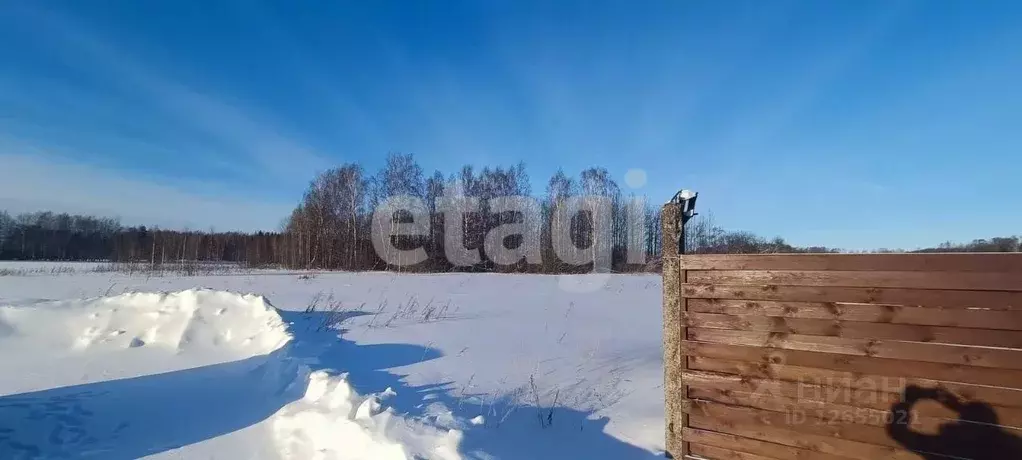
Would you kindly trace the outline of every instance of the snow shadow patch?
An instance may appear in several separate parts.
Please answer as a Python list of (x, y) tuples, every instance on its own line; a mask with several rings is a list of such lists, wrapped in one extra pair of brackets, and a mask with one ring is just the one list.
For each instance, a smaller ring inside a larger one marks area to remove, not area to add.
[[(385, 394), (383, 405), (428, 424), (461, 430), (459, 456), (468, 459), (511, 459), (526, 458), (538, 460), (573, 458), (618, 459), (653, 459), (657, 455), (603, 433), (608, 418), (592, 419), (588, 413), (565, 407), (538, 408), (516, 401), (498, 399), (484, 407), (453, 395), (453, 383), (413, 386), (391, 369), (443, 357), (441, 350), (410, 344), (358, 344), (344, 338), (343, 330), (320, 327), (327, 322), (335, 326), (363, 312), (347, 312), (339, 319), (336, 312), (279, 312), (293, 340), (271, 353), (242, 360), (170, 372), (49, 389), (0, 397), (0, 459), (70, 458), (131, 459), (157, 454), (201, 442), (256, 425), (307, 394), (310, 372), (349, 373), (348, 380), (360, 394)], [(264, 445), (250, 446), (252, 456), (277, 454), (277, 447), (268, 435)], [(487, 420), (477, 425), (469, 421), (481, 415)]]
[(300, 376), (298, 367), (281, 359), (286, 347), (272, 353), (237, 361), (165, 373), (64, 387), (0, 397), (0, 459), (72, 458), (132, 459), (155, 454), (212, 438), (250, 426), (268, 417), (285, 405), (301, 397), (303, 388), (290, 385)]
[[(0, 397), (0, 460), (91, 458), (109, 460), (133, 459), (157, 454), (208, 440), (252, 426), (269, 418), (286, 406), (301, 399), (308, 389), (310, 372), (321, 370), (336, 372), (365, 372), (404, 365), (440, 356), (438, 351), (414, 345), (387, 344), (358, 347), (338, 338), (338, 330), (321, 327), (328, 314), (337, 324), (362, 313), (345, 311), (340, 319), (337, 312), (315, 313), (278, 312), (288, 321), (287, 332), (295, 338), (274, 352), (236, 361), (163, 373), (49, 389)], [(275, 457), (277, 448), (267, 434), (264, 446), (252, 446), (252, 452)]]
[[(648, 460), (663, 457), (604, 433), (608, 421), (608, 417), (593, 418), (591, 413), (561, 406), (539, 408), (524, 401), (498, 397), (482, 406), (476, 401), (459, 395), (454, 382), (416, 386), (405, 383), (405, 376), (388, 369), (415, 364), (444, 357), (439, 349), (407, 344), (358, 344), (345, 338), (347, 330), (333, 331), (326, 335), (314, 327), (323, 322), (322, 312), (309, 313), (280, 311), (282, 318), (290, 324), (295, 337), (293, 355), (318, 359), (314, 369), (332, 369), (349, 373), (348, 380), (360, 394), (378, 394), (390, 389), (395, 393), (383, 402), (400, 414), (461, 430), (463, 434), (459, 450), (463, 458), (481, 460), (504, 459), (559, 460), (570, 458)], [(447, 409), (447, 414), (437, 414), (439, 405)], [(482, 424), (473, 424), (472, 420), (481, 415)], [(352, 312), (352, 317), (369, 313)]]

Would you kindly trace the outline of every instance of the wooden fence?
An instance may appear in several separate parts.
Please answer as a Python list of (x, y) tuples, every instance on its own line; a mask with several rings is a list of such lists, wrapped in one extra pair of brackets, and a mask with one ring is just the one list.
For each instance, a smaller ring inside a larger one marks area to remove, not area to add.
[(676, 207), (667, 204), (663, 214), (664, 249), (664, 341), (667, 451), (672, 457), (745, 460), (798, 459), (811, 460), (957, 458), (1022, 458), (1022, 361), (1022, 254), (812, 254), (790, 255), (680, 255), (670, 241), (676, 241)]

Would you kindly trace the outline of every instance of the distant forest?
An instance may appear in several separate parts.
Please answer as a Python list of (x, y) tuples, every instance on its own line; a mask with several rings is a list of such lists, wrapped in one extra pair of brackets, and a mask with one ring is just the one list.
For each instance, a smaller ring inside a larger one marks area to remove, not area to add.
[[(454, 267), (444, 256), (444, 216), (431, 206), (431, 234), (418, 237), (395, 237), (397, 247), (423, 247), (429, 256), (427, 261), (401, 270), (428, 272), (447, 271), (478, 271), (563, 273), (588, 271), (591, 267), (563, 265), (553, 253), (549, 228), (560, 225), (570, 225), (573, 242), (584, 248), (593, 239), (590, 216), (583, 214), (569, 222), (557, 222), (552, 209), (572, 195), (598, 195), (612, 199), (612, 269), (619, 272), (655, 270), (662, 243), (659, 228), (659, 204), (646, 203), (641, 221), (625, 219), (625, 196), (605, 168), (588, 168), (573, 178), (558, 170), (546, 183), (546, 189), (534, 195), (524, 164), (477, 169), (469, 165), (448, 176), (438, 170), (427, 176), (411, 155), (390, 154), (382, 170), (368, 175), (359, 164), (346, 164), (319, 174), (310, 184), (302, 199), (278, 231), (250, 233), (169, 230), (121, 225), (117, 219), (46, 212), (13, 215), (0, 210), (0, 260), (23, 260), (145, 262), (153, 265), (185, 261), (217, 261), (239, 263), (250, 267), (269, 266), (304, 269), (378, 270), (392, 269), (374, 252), (370, 237), (372, 209), (389, 197), (403, 195), (419, 197), (429, 204), (445, 194), (482, 199), (480, 212), (466, 214), (461, 223), (466, 248), (483, 250), (485, 235), (493, 228), (526, 218), (520, 213), (492, 213), (485, 204), (487, 199), (504, 196), (535, 196), (540, 207), (534, 215), (540, 216), (542, 263), (529, 265), (524, 259), (512, 265), (496, 265), (484, 254), (478, 264)], [(687, 245), (691, 253), (760, 253), (839, 252), (826, 247), (796, 247), (779, 238), (767, 239), (745, 231), (728, 231), (716, 225), (708, 212), (690, 222), (686, 231)], [(963, 244), (946, 244), (913, 252), (1019, 252), (1022, 248), (1020, 237), (1000, 237)], [(624, 252), (629, 239), (640, 233), (627, 226), (644, 226), (645, 263), (628, 264)], [(511, 248), (522, 241), (513, 236), (506, 241)]]

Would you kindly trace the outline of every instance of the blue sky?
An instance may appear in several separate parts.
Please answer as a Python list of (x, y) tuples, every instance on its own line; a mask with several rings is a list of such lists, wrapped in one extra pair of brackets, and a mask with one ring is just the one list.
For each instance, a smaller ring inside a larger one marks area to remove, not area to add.
[(462, 165), (527, 164), (536, 192), (558, 167), (573, 175), (591, 164), (609, 168), (623, 188), (626, 170), (644, 169), (649, 181), (636, 191), (662, 202), (683, 186), (701, 191), (700, 208), (711, 210), (718, 224), (796, 242), (849, 248), (908, 247), (1022, 232), (1019, 124), (1022, 120), (1022, 2), (996, 1), (613, 1), (389, 1), (42, 2), (14, 0), (0, 3), (0, 207), (16, 211), (44, 208), (121, 216), (125, 222), (196, 228), (276, 229), (317, 170), (352, 160), (377, 170), (387, 152), (413, 152), (425, 169), (451, 172)]

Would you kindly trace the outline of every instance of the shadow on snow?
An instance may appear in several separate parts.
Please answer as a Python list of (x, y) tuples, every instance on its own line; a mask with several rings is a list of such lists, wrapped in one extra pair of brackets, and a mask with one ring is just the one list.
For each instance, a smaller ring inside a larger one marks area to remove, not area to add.
[(359, 345), (341, 336), (316, 332), (316, 326), (323, 320), (298, 312), (280, 312), (292, 325), (292, 332), (296, 337), (296, 348), (292, 351), (300, 356), (319, 356), (321, 368), (339, 369), (349, 373), (349, 381), (360, 394), (378, 393), (390, 388), (398, 394), (386, 400), (385, 405), (393, 407), (396, 412), (418, 418), (437, 416), (429, 407), (438, 403), (443, 404), (457, 419), (468, 420), (482, 414), (486, 420), (485, 425), (465, 427), (460, 452), (469, 459), (507, 459), (558, 460), (577, 458), (636, 460), (657, 459), (663, 457), (625, 442), (605, 433), (604, 428), (610, 420), (606, 417), (591, 419), (589, 413), (565, 407), (543, 408), (542, 417), (550, 416), (550, 422), (542, 426), (539, 419), (541, 411), (534, 406), (504, 399), (482, 405), (458, 396), (453, 382), (414, 386), (405, 382), (403, 376), (388, 369), (444, 357), (440, 350), (413, 345)]
[[(515, 406), (513, 400), (487, 404), (482, 415), (479, 404), (469, 404), (451, 394), (451, 384), (411, 386), (389, 369), (443, 357), (439, 350), (410, 344), (359, 345), (319, 326), (329, 313), (280, 312), (295, 339), (286, 346), (270, 354), (238, 361), (164, 373), (64, 387), (0, 397), (0, 459), (71, 458), (133, 459), (186, 446), (249, 427), (265, 419), (303, 395), (307, 381), (299, 380), (301, 364), (317, 369), (349, 373), (349, 382), (361, 393), (377, 393), (389, 387), (398, 393), (385, 402), (399, 413), (417, 417), (428, 417), (427, 406), (438, 402), (451, 409), (456, 417), (468, 419), (478, 415), (501, 419), (499, 426), (491, 424), (466, 427), (461, 451), (467, 458), (532, 459), (537, 460), (575, 458), (636, 459), (659, 458), (653, 454), (603, 433), (608, 418), (589, 419), (589, 414), (564, 407), (553, 408), (550, 425), (542, 428), (537, 407)], [(346, 319), (361, 313), (348, 313)]]

